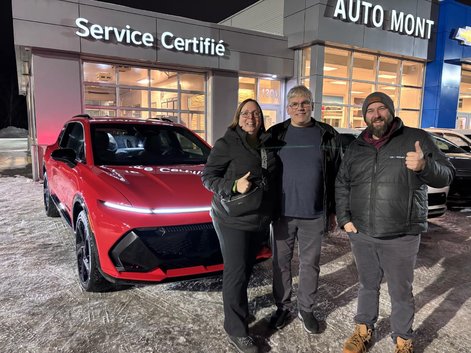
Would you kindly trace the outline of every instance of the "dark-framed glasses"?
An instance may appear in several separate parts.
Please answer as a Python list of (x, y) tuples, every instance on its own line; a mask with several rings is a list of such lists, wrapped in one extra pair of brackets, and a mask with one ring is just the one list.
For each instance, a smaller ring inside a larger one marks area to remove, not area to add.
[(294, 109), (300, 108), (298, 107), (306, 108), (311, 106), (311, 101), (307, 100), (300, 102), (293, 102), (287, 105), (291, 108)]
[(257, 110), (253, 111), (244, 111), (240, 113), (240, 117), (241, 116), (245, 118), (250, 117), (248, 116), (252, 116), (256, 118), (257, 118), (261, 116), (261, 112)]

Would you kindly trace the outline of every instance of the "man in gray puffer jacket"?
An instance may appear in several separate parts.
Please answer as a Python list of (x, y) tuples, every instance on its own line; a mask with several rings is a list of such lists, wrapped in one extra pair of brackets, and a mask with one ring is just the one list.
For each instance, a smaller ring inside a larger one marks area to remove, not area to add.
[(358, 138), (349, 145), (342, 161), (336, 180), (336, 212), (338, 224), (348, 233), (358, 273), (360, 285), (358, 295), (357, 313), (354, 319), (356, 326), (353, 334), (345, 343), (343, 353), (365, 352), (370, 343), (374, 326), (378, 318), (380, 285), (384, 274), (388, 284), (388, 289), (391, 300), (391, 315), (390, 320), (393, 340), (396, 344), (396, 353), (413, 353), (412, 340), (413, 336), (414, 300), (412, 291), (413, 273), (420, 242), (420, 234), (427, 229), (427, 185), (439, 188), (450, 184), (454, 175), (454, 168), (443, 153), (438, 149), (427, 132), (420, 129), (405, 127), (400, 118), (394, 116), (394, 103), (389, 96), (381, 92), (374, 92), (364, 100), (362, 111), (367, 127)]

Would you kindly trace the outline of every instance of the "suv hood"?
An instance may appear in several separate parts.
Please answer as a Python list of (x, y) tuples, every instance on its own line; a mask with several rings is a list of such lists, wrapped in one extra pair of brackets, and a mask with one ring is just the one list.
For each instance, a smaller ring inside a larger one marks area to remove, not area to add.
[(156, 208), (163, 207), (167, 208), (178, 207), (208, 207), (211, 203), (212, 193), (205, 189), (201, 180), (201, 176), (204, 165), (174, 165), (170, 166), (97, 166), (95, 170), (97, 177), (120, 192), (134, 207), (145, 207)]

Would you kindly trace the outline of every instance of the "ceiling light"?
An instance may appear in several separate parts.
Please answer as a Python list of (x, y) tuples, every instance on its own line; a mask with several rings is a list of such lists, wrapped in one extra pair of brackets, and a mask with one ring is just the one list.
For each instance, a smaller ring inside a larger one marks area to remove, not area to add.
[(396, 87), (391, 87), (385, 86), (387, 87), (382, 87), (382, 89), (387, 90), (396, 90)]
[(138, 80), (137, 83), (142, 84), (150, 84), (148, 83), (153, 81), (148, 79), (149, 78), (143, 78), (145, 79)]
[(361, 94), (365, 92), (359, 91), (351, 91), (352, 94)]
[(344, 85), (348, 84), (347, 83), (346, 81), (331, 81), (331, 84)]
[(386, 74), (379, 74), (378, 77), (384, 78), (391, 79), (396, 77), (396, 75)]
[(339, 68), (327, 66), (324, 66), (323, 69), (325, 71), (333, 71), (338, 69)]

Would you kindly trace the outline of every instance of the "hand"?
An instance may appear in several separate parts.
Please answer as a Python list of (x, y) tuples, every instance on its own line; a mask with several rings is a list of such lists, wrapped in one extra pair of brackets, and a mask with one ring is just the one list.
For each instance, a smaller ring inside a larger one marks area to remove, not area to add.
[(330, 231), (334, 231), (335, 230), (337, 226), (336, 215), (334, 213), (330, 213), (328, 217), (328, 226)]
[(250, 175), (250, 171), (240, 178), (241, 179), (236, 180), (236, 188), (239, 193), (243, 194), (249, 191), (252, 185), (252, 184), (248, 179), (248, 178)]
[(344, 230), (349, 233), (358, 233), (358, 231), (352, 222), (349, 222), (344, 225)]
[(406, 155), (405, 163), (407, 168), (415, 172), (419, 172), (423, 170), (425, 167), (426, 161), (425, 161), (423, 152), (420, 146), (420, 145), (419, 141), (415, 141), (415, 151), (413, 152), (408, 152)]

